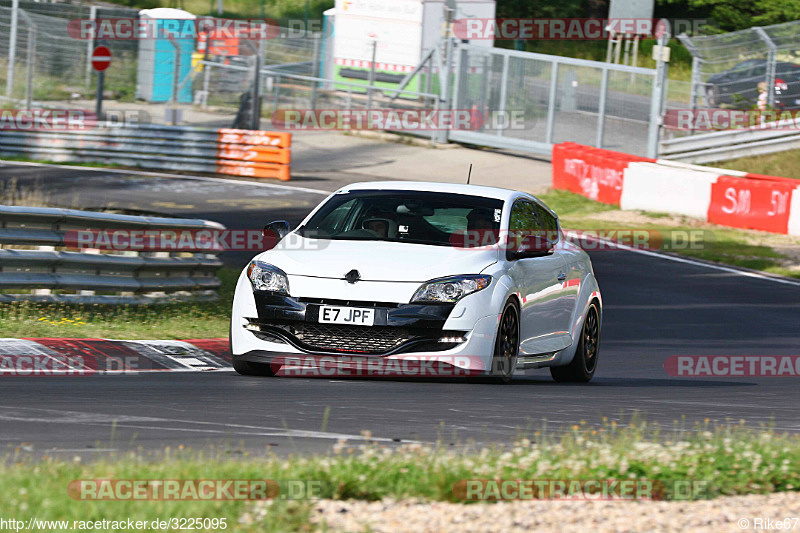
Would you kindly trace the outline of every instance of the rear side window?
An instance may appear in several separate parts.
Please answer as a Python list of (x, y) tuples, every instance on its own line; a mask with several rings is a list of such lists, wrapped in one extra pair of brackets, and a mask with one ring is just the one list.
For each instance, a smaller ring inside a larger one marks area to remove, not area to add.
[(536, 213), (534, 206), (531, 202), (522, 200), (515, 203), (510, 216), (509, 229), (512, 231), (538, 232), (544, 229), (540, 222), (539, 218)]
[(543, 207), (538, 204), (534, 204), (534, 208), (541, 222), (542, 226), (547, 232), (547, 238), (555, 243), (559, 240), (557, 219)]

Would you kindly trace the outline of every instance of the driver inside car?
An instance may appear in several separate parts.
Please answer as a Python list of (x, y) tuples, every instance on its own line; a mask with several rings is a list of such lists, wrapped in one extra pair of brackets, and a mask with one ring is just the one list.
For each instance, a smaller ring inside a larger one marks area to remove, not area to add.
[(497, 235), (494, 230), (496, 225), (492, 221), (491, 212), (483, 209), (478, 208), (471, 211), (467, 216), (467, 231), (477, 237), (481, 245), (491, 245), (497, 243)]
[(375, 233), (383, 239), (394, 239), (397, 237), (398, 229), (398, 223), (388, 218), (371, 217), (364, 220), (362, 224), (362, 229), (369, 230)]

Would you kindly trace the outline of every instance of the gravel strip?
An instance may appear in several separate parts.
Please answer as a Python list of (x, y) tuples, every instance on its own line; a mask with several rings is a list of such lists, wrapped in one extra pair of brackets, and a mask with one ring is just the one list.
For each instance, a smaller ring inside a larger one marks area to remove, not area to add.
[[(474, 533), (487, 532), (531, 531), (560, 533), (564, 531), (635, 532), (655, 531), (664, 532), (692, 531), (710, 533), (779, 530), (800, 531), (800, 520), (787, 522), (788, 528), (776, 525), (757, 527), (757, 518), (775, 520), (800, 516), (800, 493), (778, 493), (767, 495), (737, 496), (690, 502), (666, 501), (653, 502), (631, 501), (517, 501), (494, 504), (459, 504), (410, 500), (369, 502), (323, 500), (315, 504), (312, 521), (317, 524), (327, 523), (329, 531), (392, 533), (397, 531), (432, 532), (460, 531)], [(740, 518), (748, 521), (746, 527), (741, 527)]]

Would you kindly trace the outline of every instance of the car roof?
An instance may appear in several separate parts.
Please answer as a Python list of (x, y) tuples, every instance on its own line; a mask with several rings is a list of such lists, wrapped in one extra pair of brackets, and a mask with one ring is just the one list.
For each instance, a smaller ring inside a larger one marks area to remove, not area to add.
[(506, 201), (510, 201), (518, 197), (531, 195), (514, 190), (488, 186), (435, 182), (403, 181), (376, 181), (355, 183), (342, 187), (339, 191), (374, 190), (423, 191), (428, 192), (439, 192), (486, 197)]

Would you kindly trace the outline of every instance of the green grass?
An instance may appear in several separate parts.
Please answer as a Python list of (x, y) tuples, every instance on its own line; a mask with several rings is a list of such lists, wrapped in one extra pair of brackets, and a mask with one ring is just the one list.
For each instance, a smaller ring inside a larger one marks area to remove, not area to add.
[[(257, 457), (247, 454), (234, 458), (226, 453), (168, 449), (157, 459), (146, 459), (134, 452), (84, 462), (47, 457), (37, 461), (14, 449), (0, 464), (0, 492), (6, 516), (24, 519), (32, 515), (41, 520), (109, 520), (127, 518), (146, 520), (189, 517), (226, 519), (232, 531), (311, 531), (309, 521), (313, 499), (294, 500), (277, 498), (271, 502), (221, 501), (104, 501), (71, 500), (66, 488), (72, 480), (109, 479), (161, 480), (241, 479), (315, 482), (319, 498), (369, 500), (415, 498), (431, 501), (463, 502), (452, 489), (457, 482), (470, 479), (569, 480), (641, 479), (662, 482), (664, 489), (653, 494), (666, 499), (704, 499), (723, 495), (756, 494), (798, 490), (800, 483), (800, 436), (775, 434), (766, 427), (745, 429), (744, 422), (711, 426), (708, 421), (688, 429), (678, 422), (666, 429), (635, 418), (621, 425), (604, 419), (597, 427), (582, 422), (564, 432), (536, 431), (505, 446), (480, 447), (409, 444), (390, 448), (373, 442), (354, 448), (338, 444), (331, 455), (277, 457), (273, 455)], [(673, 492), (674, 481), (694, 481), (701, 490), (687, 496)]]
[(56, 303), (17, 302), (0, 306), (0, 337), (60, 337), (85, 338), (151, 339), (227, 338), (233, 292), (239, 272), (224, 268), (217, 273), (222, 282), (217, 302), (191, 302), (137, 306), (133, 305), (75, 305)]
[(726, 168), (752, 173), (791, 178), (800, 179), (800, 150), (789, 150), (777, 153), (746, 157), (723, 162)]
[[(643, 213), (653, 222), (632, 224), (592, 218), (592, 215), (609, 211), (619, 211), (618, 207), (593, 201), (575, 193), (559, 190), (554, 190), (538, 196), (559, 215), (564, 228), (576, 230), (601, 230), (624, 229), (653, 230), (658, 231), (663, 238), (663, 249), (699, 259), (771, 273), (784, 276), (800, 278), (800, 272), (787, 269), (781, 263), (787, 258), (766, 245), (752, 243), (753, 232), (747, 230), (701, 227), (695, 222), (687, 220), (687, 226), (667, 225), (659, 221), (669, 215), (654, 213)], [(687, 231), (702, 231), (702, 235), (698, 234), (702, 241), (701, 247), (682, 247), (680, 239), (684, 238)]]

